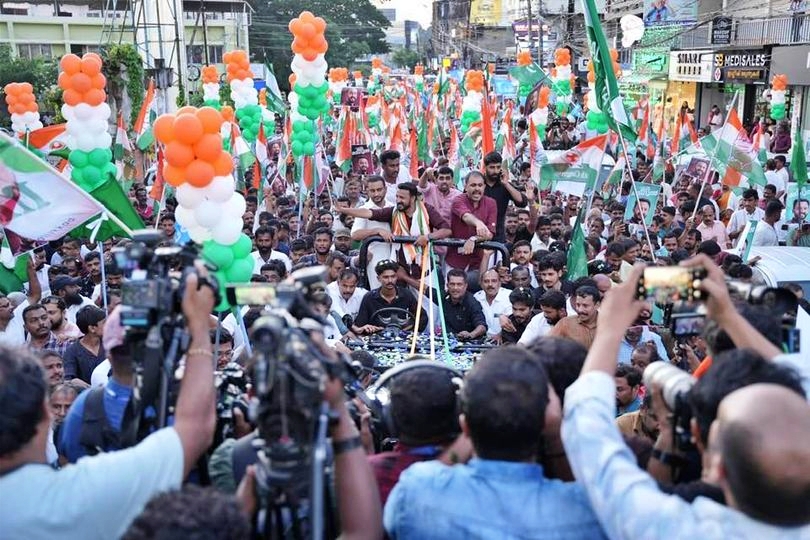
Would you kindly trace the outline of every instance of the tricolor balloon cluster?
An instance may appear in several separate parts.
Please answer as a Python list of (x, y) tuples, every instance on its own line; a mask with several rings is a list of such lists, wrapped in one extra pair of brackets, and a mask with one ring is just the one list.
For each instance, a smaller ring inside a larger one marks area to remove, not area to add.
[[(245, 201), (242, 195), (234, 191), (233, 166), (231, 156), (223, 150), (220, 132), (223, 121), (221, 114), (212, 107), (183, 107), (174, 114), (164, 114), (154, 123), (154, 132), (157, 139), (165, 148), (164, 178), (176, 189), (177, 206), (175, 214), (178, 223), (187, 230), (191, 239), (203, 247), (202, 254), (205, 259), (216, 266), (216, 276), (220, 284), (248, 282), (253, 272), (253, 260), (250, 256), (252, 242), (242, 231)], [(217, 309), (222, 310), (228, 308), (224, 300)]]
[(67, 144), (70, 149), (71, 179), (85, 191), (90, 192), (116, 176), (117, 170), (112, 162), (111, 137), (108, 131), (108, 122), (112, 111), (106, 102), (106, 79), (101, 72), (102, 62), (100, 56), (94, 53), (88, 53), (80, 58), (72, 53), (61, 57), (58, 83), (63, 92), (64, 103), (61, 112), (66, 121)]
[(421, 63), (414, 66), (414, 82), (417, 92), (421, 94), (424, 90), (424, 67)]
[[(517, 58), (516, 58), (518, 67), (525, 67), (531, 65), (533, 61), (531, 55), (530, 51), (522, 51), (517, 54)], [(520, 99), (524, 99), (528, 96), (532, 89), (532, 85), (521, 82), (518, 87), (518, 95)]]
[(476, 70), (471, 70), (466, 73), (465, 80), (465, 86), (467, 93), (462, 100), (460, 124), (462, 133), (465, 134), (469, 131), (471, 124), (481, 120), (481, 110), (483, 98), (484, 82), (484, 72)]
[(330, 106), (327, 97), (329, 85), (325, 78), (328, 67), (324, 56), (329, 47), (324, 36), (326, 24), (322, 18), (316, 17), (309, 11), (304, 11), (296, 18), (291, 20), (288, 26), (294, 37), (291, 47), (295, 54), (291, 65), (295, 80), (290, 98), (292, 127), (291, 140), (291, 149), (294, 157), (307, 156), (314, 156), (317, 139), (317, 127), (315, 121), (323, 114), (328, 113)]
[(556, 103), (556, 113), (561, 116), (567, 113), (569, 100), (572, 93), (572, 80), (570, 51), (565, 48), (559, 48), (555, 50), (555, 67), (552, 71), (551, 78), (553, 82), (554, 90), (557, 98)]
[(203, 93), (203, 101), (205, 106), (212, 107), (218, 110), (220, 109), (220, 78), (216, 67), (212, 65), (207, 65), (202, 67), (201, 74)]
[(548, 106), (551, 92), (550, 88), (544, 86), (540, 88), (537, 100), (537, 106), (530, 116), (541, 140), (545, 137), (545, 131), (549, 113)]
[(770, 103), (770, 117), (774, 120), (778, 121), (784, 119), (786, 115), (786, 109), (785, 100), (786, 88), (788, 84), (788, 79), (786, 74), (776, 74), (771, 82)]
[(41, 122), (37, 104), (33, 91), (33, 86), (28, 82), (20, 83), (13, 82), (5, 85), (4, 90), (5, 98), (12, 121), (12, 129), (22, 137), (25, 133), (44, 127)]
[(329, 68), (329, 89), (332, 94), (332, 101), (336, 104), (340, 102), (342, 90), (348, 85), (348, 70), (345, 68)]
[(369, 94), (373, 94), (378, 91), (384, 68), (382, 60), (380, 58), (374, 57), (371, 62), (372, 67), (370, 76), (367, 83), (367, 89)]
[(258, 102), (258, 92), (254, 86), (253, 75), (247, 53), (243, 50), (236, 50), (225, 53), (223, 57), (226, 65), (227, 77), (231, 90), (230, 95), (234, 105), (236, 117), (242, 136), (248, 143), (252, 143), (256, 140), (262, 118), (262, 112)]
[(368, 127), (373, 130), (379, 129), (382, 109), (381, 104), (381, 100), (379, 95), (373, 95), (368, 97), (365, 108), (366, 117), (367, 119)]

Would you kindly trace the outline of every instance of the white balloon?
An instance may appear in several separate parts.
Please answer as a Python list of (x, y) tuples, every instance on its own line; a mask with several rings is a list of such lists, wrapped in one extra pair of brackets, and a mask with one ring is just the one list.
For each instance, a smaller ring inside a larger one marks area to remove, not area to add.
[(33, 130), (37, 130), (42, 128), (44, 127), (42, 122), (38, 120), (38, 121), (29, 124), (28, 128), (33, 131)]
[(75, 118), (75, 112), (74, 107), (66, 104), (61, 105), (61, 111), (62, 115), (68, 123)]
[(229, 175), (230, 176), (216, 176), (203, 191), (205, 192), (206, 197), (213, 201), (221, 203), (225, 203), (229, 201), (234, 192), (235, 183), (233, 177)]
[(12, 122), (12, 130), (17, 133), (24, 133), (26, 130), (26, 124), (25, 124), (21, 122)]
[(93, 106), (86, 103), (78, 103), (74, 108), (75, 118), (81, 120), (86, 120), (92, 118), (97, 115), (96, 110)]
[(24, 122), (30, 124), (35, 122), (39, 120), (39, 113), (36, 111), (27, 111), (21, 115), (23, 119)]
[(179, 224), (184, 228), (188, 230), (198, 227), (193, 210), (182, 206), (178, 206), (175, 210), (175, 218), (178, 224)]
[(570, 78), (571, 74), (571, 68), (570, 64), (566, 65), (561, 65), (556, 67), (556, 80), (565, 80)]
[(202, 227), (209, 229), (214, 229), (216, 226), (225, 215), (222, 204), (205, 199), (194, 211), (194, 216), (197, 223)]
[(237, 241), (241, 233), (243, 225), (241, 215), (239, 218), (229, 217), (231, 216), (221, 219), (216, 229), (211, 230), (212, 239), (217, 242), (224, 245), (232, 245)]
[(225, 205), (224, 211), (226, 215), (241, 219), (246, 210), (246, 202), (242, 194), (234, 192), (231, 197)]
[(633, 15), (625, 15), (620, 20), (620, 24), (622, 31), (622, 43), (623, 47), (628, 48), (634, 43), (641, 40), (645, 29), (643, 20), (637, 16)]
[(111, 117), (111, 109), (107, 103), (105, 101), (99, 105), (94, 107), (98, 116), (105, 120)]
[(196, 209), (205, 199), (205, 191), (206, 190), (194, 187), (187, 183), (184, 183), (176, 188), (175, 194), (179, 205), (188, 209)]
[(212, 238), (212, 235), (210, 230), (203, 227), (196, 227), (189, 229), (187, 229), (189, 236), (194, 242), (198, 244), (202, 244)]

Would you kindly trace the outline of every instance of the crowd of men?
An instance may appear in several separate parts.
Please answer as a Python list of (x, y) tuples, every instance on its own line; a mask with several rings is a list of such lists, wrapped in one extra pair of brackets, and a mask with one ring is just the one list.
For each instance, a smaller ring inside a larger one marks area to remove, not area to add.
[[(324, 284), (312, 294), (313, 307), (324, 318), (321, 347), (327, 355), (350, 354), (362, 374), (360, 385), (367, 389), (384, 371), (361, 343), (391, 326), (385, 310), (408, 318), (403, 332), (449, 333), (458, 341), (492, 344), (466, 375), (432, 365), (405, 369), (391, 378), (384, 434), (363, 400), (346, 398), (341, 380), (330, 380), (323, 395), (337, 419), (330, 426), (336, 507), (343, 536), (354, 538), (688, 538), (810, 538), (810, 407), (806, 401), (810, 368), (794, 355), (784, 354), (781, 317), (728, 295), (726, 278), (750, 283), (755, 263), (726, 251), (739, 243), (749, 221), (758, 221), (752, 245), (810, 245), (807, 200), (796, 199), (790, 221), (783, 218), (790, 178), (779, 155), (773, 161), (773, 183), (735, 195), (724, 187), (695, 183), (678, 169), (666, 174), (651, 223), (638, 212), (625, 213), (633, 201), (633, 182), (650, 178), (650, 166), (641, 155), (622, 183), (586, 198), (559, 192), (539, 192), (519, 162), (510, 170), (496, 151), (483, 157), (482, 171), (471, 171), (457, 184), (446, 158), (422, 165), (418, 178), (408, 178), (397, 150), (374, 154), (373, 175), (359, 175), (332, 167), (333, 178), (322, 194), (301, 197), (292, 179), (272, 176), (266, 189), (248, 191), (243, 231), (253, 239), (254, 283), (279, 284), (301, 267), (325, 266)], [(214, 297), (202, 264), (186, 284), (182, 307), (190, 337), (172, 426), (156, 431), (137, 444), (128, 437), (139, 376), (118, 308), (126, 278), (110, 253), (130, 240), (114, 239), (99, 243), (67, 238), (33, 250), (24, 289), (0, 298), (0, 538), (183, 538), (245, 538), (255, 511), (256, 456), (250, 441), (264, 436), (246, 407), (233, 406), (225, 431), (212, 374), (236, 366), (251, 372), (251, 328), (263, 307), (243, 306), (225, 317), (213, 315)], [(636, 297), (642, 265), (703, 267), (706, 329), (682, 337), (660, 322), (660, 307)], [(156, 214), (142, 185), (132, 190), (132, 203), (147, 224), (161, 228), (167, 244), (189, 241), (173, 217), (174, 200)], [(691, 388), (676, 399), (642, 377), (646, 368), (671, 364), (687, 375)], [(576, 249), (586, 254), (588, 275), (571, 276), (569, 254)], [(193, 482), (213, 487), (182, 486), (205, 456), (209, 480), (192, 473)], [(802, 310), (808, 308), (801, 286), (788, 286)]]

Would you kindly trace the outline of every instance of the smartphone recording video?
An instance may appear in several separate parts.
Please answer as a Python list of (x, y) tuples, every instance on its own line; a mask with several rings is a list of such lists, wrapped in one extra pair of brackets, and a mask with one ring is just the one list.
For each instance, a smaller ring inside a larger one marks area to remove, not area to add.
[(705, 270), (688, 268), (677, 266), (669, 266), (665, 267), (649, 267), (645, 268), (638, 290), (638, 298), (654, 302), (659, 305), (672, 304), (700, 300), (703, 294), (700, 287), (702, 280), (705, 276)]
[(248, 284), (228, 285), (226, 288), (226, 294), (227, 300), (233, 305), (246, 306), (266, 306), (272, 304), (276, 298), (276, 293), (275, 286), (262, 283), (246, 283)]
[(674, 338), (700, 335), (703, 333), (706, 321), (705, 315), (696, 313), (683, 314), (673, 315), (671, 321), (671, 326)]

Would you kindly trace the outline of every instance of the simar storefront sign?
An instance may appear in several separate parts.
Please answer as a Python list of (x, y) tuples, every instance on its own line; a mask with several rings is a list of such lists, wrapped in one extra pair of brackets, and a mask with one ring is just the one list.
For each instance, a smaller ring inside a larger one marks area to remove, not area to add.
[(695, 51), (674, 51), (670, 53), (668, 76), (669, 80), (678, 81), (712, 82), (714, 63), (714, 53), (710, 51), (699, 50)]

